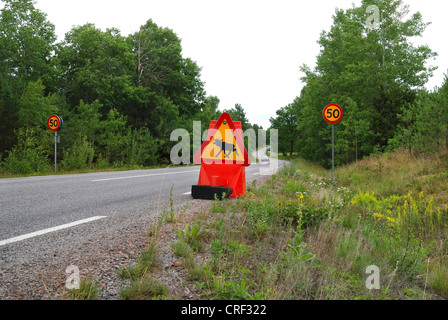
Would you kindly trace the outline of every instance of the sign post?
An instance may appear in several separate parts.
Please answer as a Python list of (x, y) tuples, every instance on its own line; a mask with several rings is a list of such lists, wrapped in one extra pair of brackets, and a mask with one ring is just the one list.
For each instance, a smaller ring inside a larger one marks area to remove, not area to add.
[(55, 174), (57, 171), (57, 145), (60, 141), (60, 136), (58, 136), (58, 131), (62, 128), (63, 120), (62, 118), (56, 115), (53, 115), (49, 117), (47, 121), (47, 125), (50, 130), (55, 132), (54, 141), (55, 147), (54, 160)]
[(332, 185), (334, 182), (334, 124), (338, 123), (342, 118), (343, 114), (342, 108), (339, 105), (335, 104), (330, 104), (324, 108), (323, 113), (324, 120), (331, 124), (332, 124)]

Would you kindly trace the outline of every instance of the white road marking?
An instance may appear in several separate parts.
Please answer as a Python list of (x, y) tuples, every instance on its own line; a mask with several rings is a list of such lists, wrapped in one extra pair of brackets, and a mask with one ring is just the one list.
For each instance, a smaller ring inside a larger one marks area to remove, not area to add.
[(101, 179), (91, 180), (91, 182), (96, 182), (105, 181), (116, 180), (129, 179), (147, 177), (156, 176), (167, 175), (180, 174), (196, 172), (199, 170), (189, 170), (191, 171), (172, 172), (156, 174), (141, 175), (135, 176), (127, 176), (123, 177), (109, 178)]
[(191, 191), (184, 193), (182, 194), (184, 195), (190, 195), (191, 193)]
[(41, 235), (52, 232), (68, 228), (82, 224), (94, 221), (99, 219), (106, 218), (106, 216), (97, 216), (85, 219), (62, 225), (38, 231), (27, 234), (12, 238), (0, 241), (0, 246), (1, 246), (15, 242), (21, 241), (27, 239)]

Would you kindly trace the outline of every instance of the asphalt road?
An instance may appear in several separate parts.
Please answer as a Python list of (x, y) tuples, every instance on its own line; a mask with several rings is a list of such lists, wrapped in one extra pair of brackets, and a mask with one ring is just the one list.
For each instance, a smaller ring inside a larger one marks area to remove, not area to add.
[[(191, 186), (197, 183), (200, 167), (196, 166), (161, 169), (142, 170), (96, 173), (31, 177), (23, 178), (0, 179), (0, 250), (14, 251), (27, 250), (27, 243), (35, 248), (39, 247), (40, 242), (46, 246), (51, 246), (47, 238), (51, 233), (53, 238), (59, 229), (83, 229), (96, 220), (101, 221), (104, 228), (115, 220), (110, 218), (123, 216), (127, 219), (133, 219), (133, 213), (145, 211), (160, 212), (162, 208), (167, 206), (171, 187), (173, 186), (173, 194), (176, 201), (185, 202), (191, 198)], [(274, 162), (269, 163), (255, 163), (246, 168), (246, 176), (247, 184), (261, 175), (268, 175), (272, 173)], [(287, 162), (279, 161), (277, 166), (282, 167)], [(100, 228), (92, 228), (91, 232), (99, 232)], [(19, 256), (26, 257), (26, 251)], [(39, 254), (34, 249), (31, 254)], [(61, 237), (66, 233), (60, 233)], [(80, 232), (79, 237), (84, 233)]]

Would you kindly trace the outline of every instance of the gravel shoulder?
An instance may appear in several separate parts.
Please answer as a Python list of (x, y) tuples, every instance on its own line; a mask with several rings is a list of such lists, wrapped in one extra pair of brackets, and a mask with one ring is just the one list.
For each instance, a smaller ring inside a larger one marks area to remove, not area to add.
[[(157, 222), (164, 208), (169, 207), (169, 197), (160, 198), (150, 207), (154, 209), (129, 208), (128, 214), (110, 214), (107, 218), (40, 236), (0, 247), (0, 300), (59, 300), (68, 299), (68, 292), (66, 282), (69, 275), (65, 270), (73, 264), (79, 268), (81, 279), (89, 278), (96, 280), (100, 290), (97, 300), (122, 300), (119, 291), (130, 280), (123, 280), (118, 274), (121, 269), (134, 263), (144, 249), (148, 247), (150, 239), (147, 234)], [(159, 265), (152, 273), (153, 277), (158, 280), (167, 288), (169, 299), (201, 299), (194, 287), (194, 283), (186, 283), (187, 270), (176, 264), (179, 260), (174, 254), (170, 245), (178, 239), (172, 228), (181, 229), (187, 223), (194, 220), (198, 214), (210, 211), (210, 201), (192, 199), (188, 194), (172, 198), (176, 216), (181, 215), (177, 222), (163, 222), (159, 234)], [(258, 176), (257, 183), (269, 178)], [(208, 259), (198, 254), (197, 259)], [(235, 198), (228, 201), (237, 201)]]
[[(148, 232), (160, 216), (161, 210), (145, 210), (132, 213), (132, 219), (125, 216), (114, 216), (70, 229), (55, 232), (42, 236), (38, 240), (31, 239), (0, 247), (0, 300), (49, 300), (67, 299), (66, 281), (68, 276), (66, 272), (67, 266), (74, 265), (79, 268), (81, 279), (88, 277), (97, 281), (100, 291), (98, 299), (103, 300), (120, 300), (119, 291), (124, 283), (117, 273), (120, 269), (133, 263), (143, 249), (147, 247), (149, 239)], [(209, 208), (209, 202), (200, 200), (190, 200), (188, 208), (185, 212), (185, 217), (193, 216), (203, 208)], [(176, 234), (171, 230), (176, 225), (165, 223), (161, 243), (170, 242)], [(168, 252), (172, 251), (168, 244), (161, 252), (161, 265), (168, 265), (172, 258)], [(185, 204), (185, 198), (174, 202), (176, 212), (180, 211)], [(36, 252), (32, 257), (25, 252)]]

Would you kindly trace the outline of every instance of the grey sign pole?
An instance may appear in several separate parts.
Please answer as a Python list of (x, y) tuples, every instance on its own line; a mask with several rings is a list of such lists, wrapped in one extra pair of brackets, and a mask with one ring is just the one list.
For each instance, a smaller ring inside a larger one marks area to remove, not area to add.
[(332, 184), (334, 184), (334, 151), (335, 147), (334, 140), (334, 124), (339, 122), (342, 118), (343, 114), (342, 108), (339, 106), (335, 104), (331, 104), (327, 106), (326, 106), (323, 111), (323, 116), (326, 122), (333, 124), (332, 125)]
[(334, 184), (334, 124), (332, 124), (332, 184)]
[(57, 131), (55, 131), (54, 144), (55, 142), (55, 149), (54, 162), (55, 174), (57, 171), (57, 140), (58, 136), (57, 135)]

